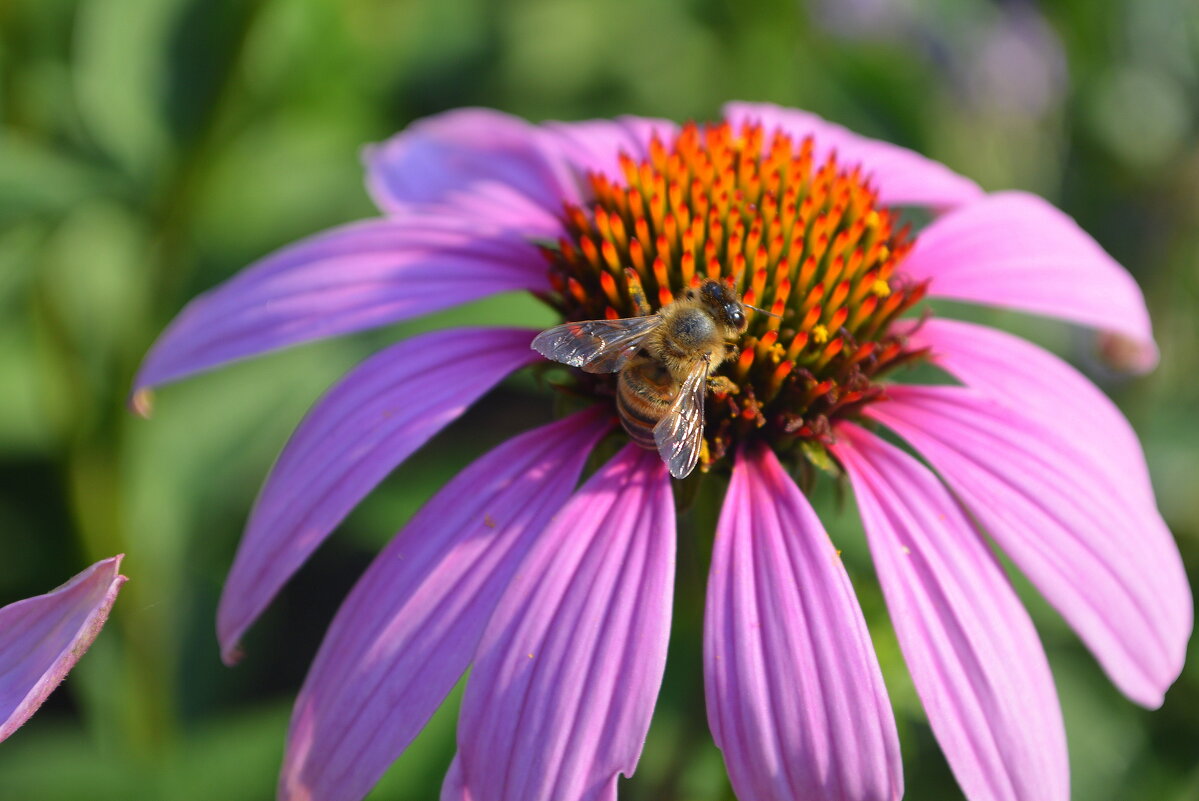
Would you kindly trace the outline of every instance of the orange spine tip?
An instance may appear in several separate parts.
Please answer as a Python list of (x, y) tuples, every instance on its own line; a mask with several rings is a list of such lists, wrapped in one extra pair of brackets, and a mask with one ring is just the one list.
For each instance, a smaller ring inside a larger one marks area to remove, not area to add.
[(817, 322), (820, 319), (823, 309), (820, 304), (815, 304), (809, 309), (802, 322), (802, 328), (806, 330), (811, 329)]
[(673, 302), (674, 298), (669, 288), (665, 286), (661, 286), (659, 289), (659, 302), (660, 306), (665, 306)]
[(608, 240), (604, 240), (601, 244), (601, 249), (604, 260), (613, 270), (619, 270), (621, 266), (619, 254), (612, 242)]
[(806, 288), (811, 285), (816, 273), (818, 266), (818, 262), (815, 254), (811, 254), (805, 260), (799, 275), (798, 286), (802, 288)]
[(630, 260), (635, 268), (640, 272), (644, 272), (646, 268), (646, 263), (644, 250), (639, 239), (634, 239), (629, 242), (628, 249)]
[(621, 318), (619, 314), (613, 306), (609, 305), (605, 308), (604, 316), (605, 314), (605, 319), (612, 320)]
[(669, 287), (669, 279), (666, 261), (660, 258), (656, 258), (653, 262), (652, 268), (655, 279), (660, 287)]
[(612, 235), (608, 212), (602, 207), (596, 206), (593, 214), (596, 229), (600, 235), (604, 240), (610, 240)]
[(683, 254), (680, 260), (681, 273), (685, 284), (691, 284), (695, 276), (695, 260), (692, 252), (686, 250)]
[(850, 329), (856, 331), (863, 322), (869, 319), (875, 310), (878, 304), (878, 295), (870, 295), (859, 304), (855, 308), (853, 316), (849, 323)]
[(830, 307), (839, 308), (845, 301), (849, 293), (850, 285), (848, 281), (842, 281), (836, 285), (833, 292), (830, 297), (828, 304)]
[(787, 359), (794, 362), (807, 344), (809, 337), (808, 332), (799, 332), (794, 337), (786, 352)]
[(755, 297), (763, 297), (767, 275), (767, 271), (762, 267), (757, 267), (755, 261), (755, 269), (753, 273), (751, 286)]
[(618, 215), (611, 215), (610, 222), (613, 240), (617, 246), (623, 248), (627, 246), (628, 240), (626, 227), (623, 218)]
[(594, 242), (590, 237), (584, 236), (580, 237), (579, 244), (584, 256), (591, 267), (599, 269), (601, 264), (599, 251)]
[(650, 232), (649, 226), (645, 218), (643, 217), (636, 220), (634, 226), (635, 237), (643, 243), (648, 243), (653, 241)]
[(579, 281), (572, 277), (568, 279), (568, 287), (571, 294), (579, 303), (586, 303), (587, 297), (587, 293)]
[(749, 305), (756, 305), (757, 298), (752, 287), (747, 289), (746, 289), (742, 296), (742, 303)]
[(713, 280), (717, 280), (721, 277), (722, 269), (722, 262), (714, 256), (707, 259), (706, 268), (707, 277)]
[(848, 307), (842, 306), (832, 313), (828, 322), (828, 328), (832, 331), (837, 331), (843, 326), (848, 316)]
[(610, 302), (614, 305), (619, 305), (620, 302), (618, 290), (615, 280), (611, 274), (605, 271), (600, 273), (600, 283), (602, 288)]

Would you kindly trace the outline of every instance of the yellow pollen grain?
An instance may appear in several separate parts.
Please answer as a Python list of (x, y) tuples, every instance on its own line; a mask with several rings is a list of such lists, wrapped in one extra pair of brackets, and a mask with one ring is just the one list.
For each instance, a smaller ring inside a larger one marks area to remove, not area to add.
[(818, 324), (811, 330), (811, 338), (815, 343), (820, 344), (827, 342), (829, 335), (827, 328), (823, 325)]
[(886, 297), (891, 294), (891, 290), (887, 282), (882, 279), (876, 279), (871, 286), (871, 291), (876, 295), (880, 297)]
[(768, 353), (773, 363), (777, 364), (786, 353), (786, 349), (780, 344), (777, 342), (768, 349)]
[(886, 261), (890, 256), (890, 249), (884, 245), (880, 247), (878, 254), (878, 259), (880, 263)]
[(878, 226), (881, 220), (877, 211), (872, 210), (865, 216), (865, 226), (872, 228)]

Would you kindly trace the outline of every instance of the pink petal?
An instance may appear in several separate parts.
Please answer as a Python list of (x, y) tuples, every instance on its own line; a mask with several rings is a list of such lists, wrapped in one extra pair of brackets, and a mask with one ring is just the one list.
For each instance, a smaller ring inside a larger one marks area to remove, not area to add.
[(1131, 492), (1131, 497), (1155, 506), (1146, 460), (1135, 432), (1113, 402), (1083, 375), (1056, 356), (1020, 338), (989, 327), (933, 317), (908, 336), (911, 348), (929, 348), (932, 360), (955, 377), (1036, 424), (1055, 429), (1085, 452), (1094, 468), (1107, 470), (1113, 487)]
[(1032, 622), (988, 547), (937, 478), (915, 459), (856, 426), (842, 425), (835, 430), (839, 441), (832, 450), (849, 473), (886, 601), (905, 658), (935, 734), (966, 797), (974, 801), (1069, 800), (1069, 773), (1064, 726), (1050, 668)]
[(814, 140), (814, 160), (821, 164), (833, 151), (842, 167), (861, 166), (878, 190), (879, 201), (886, 205), (919, 205), (942, 209), (973, 202), (984, 195), (978, 185), (941, 164), (900, 146), (859, 135), (837, 124), (829, 122), (814, 114), (764, 103), (733, 102), (724, 107), (724, 117), (736, 126), (746, 122), (763, 124), (768, 134), (779, 128), (797, 140), (812, 136)]
[(549, 288), (542, 256), (520, 235), (450, 216), (427, 215), (356, 223), (331, 230), (278, 251), (189, 303), (150, 350), (135, 383), (135, 392), (226, 363), (303, 342), (391, 323), (503, 291)]
[(1001, 546), (1082, 637), (1116, 685), (1133, 700), (1150, 708), (1160, 705), (1165, 690), (1180, 673), (1192, 624), (1192, 598), (1178, 550), (1158, 512), (1146, 504), (1128, 502), (1126, 493), (1112, 486), (1110, 471), (1092, 466), (1088, 452), (1056, 431), (1028, 423), (1024, 417), (965, 388), (893, 386), (888, 389), (892, 402), (868, 407), (865, 413), (890, 427), (911, 443), (935, 468)]
[(344, 518), (390, 472), (509, 373), (536, 358), (528, 345), (536, 332), (517, 329), (456, 329), (426, 334), (401, 342), (375, 355), (347, 375), (317, 403), (293, 433), (261, 491), (222, 594), (217, 625), (225, 661), (231, 665), (238, 657), (237, 641), (296, 570)]
[(440, 491), (378, 556), (342, 605), (324, 640), (296, 704), (280, 786), (280, 799), (356, 800), (364, 797), (390, 764), (406, 748), (462, 675), (499, 597), (536, 538), (572, 492), (592, 446), (611, 425), (608, 414), (593, 409), (514, 438), (473, 463)]
[(0, 609), (0, 741), (5, 740), (33, 715), (93, 642), (106, 620), (120, 588), (127, 579), (118, 573), (123, 554), (94, 564), (51, 592), (12, 603)]
[(440, 796), (440, 801), (474, 801), (464, 785), (464, 778), (462, 774), (460, 758), (455, 754), (444, 781)]
[(1157, 362), (1157, 352), (1144, 299), (1134, 279), (1068, 216), (1037, 196), (1020, 192), (997, 193), (939, 218), (922, 231), (900, 269), (916, 280), (931, 279), (928, 295), (1006, 307), (1065, 319), (1119, 334), (1140, 346), (1139, 366), (1147, 370)]
[(733, 787), (740, 801), (803, 801), (807, 799), (899, 799), (902, 794), (902, 767), (892, 711), (862, 613), (839, 556), (809, 504), (767, 448), (738, 455), (714, 543), (706, 606), (704, 655), (708, 716), (713, 735), (724, 756)]
[[(380, 210), (393, 215), (407, 214), (413, 204), (446, 204), (455, 206), (483, 195), (507, 195), (509, 205), (519, 208), (530, 228), (557, 227), (563, 200), (579, 201), (574, 179), (552, 150), (548, 152), (542, 145), (540, 128), (516, 117), (486, 108), (463, 108), (419, 120), (384, 143), (366, 148), (367, 185)], [(505, 204), (495, 203), (492, 209), (503, 216)]]
[(473, 801), (613, 801), (618, 773), (631, 776), (643, 745), (664, 669), (670, 618), (675, 546), (674, 509), (668, 476), (658, 455), (629, 445), (595, 474), (557, 516), (537, 542), (501, 600), (481, 642), (464, 697), (458, 731), (461, 786)]
[[(588, 173), (602, 174), (623, 184), (625, 180), (619, 161), (619, 155), (624, 154), (639, 162), (648, 159), (650, 142), (655, 138), (668, 147), (678, 134), (678, 126), (671, 121), (651, 118), (625, 116), (610, 120), (603, 119), (575, 122), (547, 122), (541, 127), (546, 149), (556, 153), (569, 167), (578, 180)], [(580, 193), (584, 198), (590, 195), (588, 186), (580, 181)]]

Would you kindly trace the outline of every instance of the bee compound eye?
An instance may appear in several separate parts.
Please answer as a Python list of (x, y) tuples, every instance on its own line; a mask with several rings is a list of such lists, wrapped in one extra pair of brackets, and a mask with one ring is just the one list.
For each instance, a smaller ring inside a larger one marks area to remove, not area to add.
[(729, 318), (733, 325), (739, 328), (743, 327), (746, 322), (746, 318), (743, 312), (738, 308), (733, 307), (729, 311)]

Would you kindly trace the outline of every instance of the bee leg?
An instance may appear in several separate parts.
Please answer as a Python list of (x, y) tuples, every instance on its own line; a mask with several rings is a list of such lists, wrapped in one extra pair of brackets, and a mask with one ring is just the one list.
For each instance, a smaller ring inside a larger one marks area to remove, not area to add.
[(738, 386), (726, 376), (711, 376), (707, 379), (708, 387), (713, 393), (728, 394), (737, 394), (739, 390)]
[[(628, 280), (628, 286), (629, 294), (638, 316), (647, 316), (653, 313), (652, 308), (646, 298), (641, 284), (639, 278), (636, 280)], [(631, 278), (636, 277), (636, 273), (630, 269), (626, 267), (626, 273), (631, 273)]]

